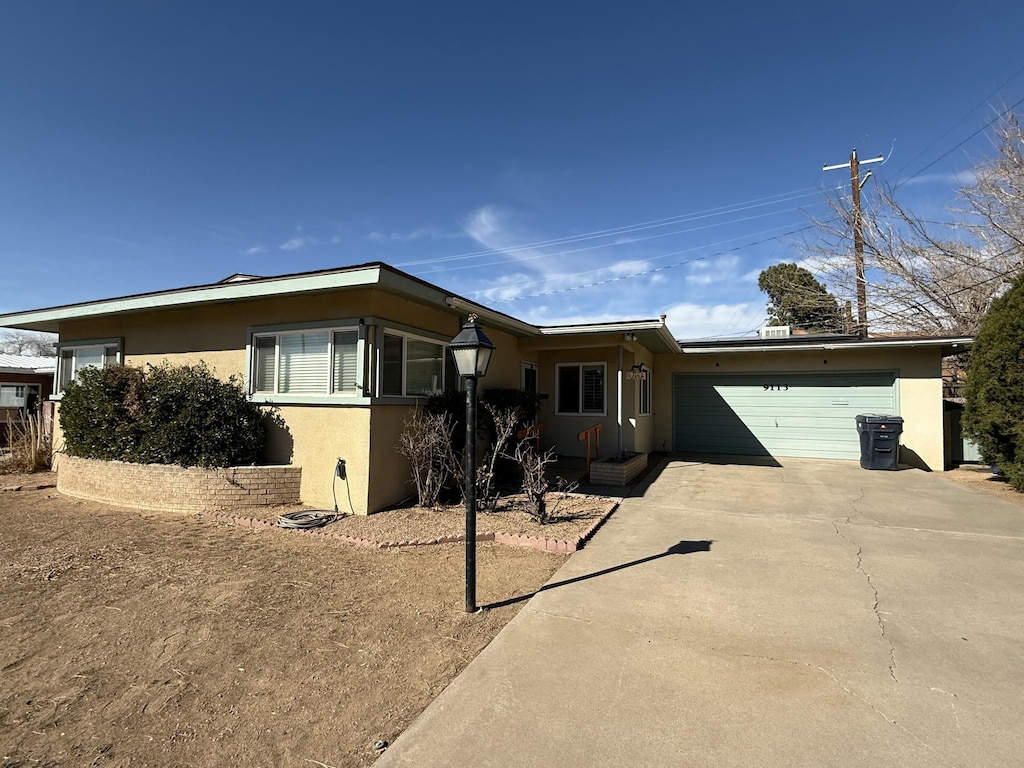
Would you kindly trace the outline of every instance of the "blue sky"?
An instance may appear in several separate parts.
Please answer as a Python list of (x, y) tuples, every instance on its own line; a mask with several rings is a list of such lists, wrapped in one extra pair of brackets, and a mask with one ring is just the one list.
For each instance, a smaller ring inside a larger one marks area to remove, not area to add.
[(93, 2), (0, 3), (0, 313), (212, 282), (236, 272), (269, 275), (383, 261), (507, 313), (542, 324), (667, 316), (676, 336), (742, 335), (762, 324), (765, 298), (755, 287), (758, 271), (777, 261), (795, 260), (794, 235), (822, 205), (824, 188), (850, 182), (844, 171), (821, 172), (823, 163), (844, 163), (855, 146), (861, 158), (892, 155), (875, 173), (892, 184), (917, 174), (903, 189), (909, 205), (935, 211), (951, 201), (956, 177), (993, 150), (985, 132), (935, 161), (1024, 94), (1024, 4), (975, 2), (685, 4), (681, 3), (467, 2)]

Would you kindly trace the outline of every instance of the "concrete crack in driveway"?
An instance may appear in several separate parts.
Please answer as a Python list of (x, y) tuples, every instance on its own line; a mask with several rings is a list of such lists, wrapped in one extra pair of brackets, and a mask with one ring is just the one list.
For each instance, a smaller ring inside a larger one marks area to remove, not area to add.
[(857, 547), (856, 558), (856, 570), (864, 576), (873, 596), (872, 610), (875, 616), (882, 638), (888, 646), (890, 661), (888, 668), (890, 674), (895, 681), (900, 682), (896, 672), (895, 648), (886, 633), (885, 623), (879, 610), (879, 593), (872, 580), (871, 576), (863, 567), (863, 548), (843, 534), (839, 527), (838, 523), (834, 522), (832, 524), (838, 536), (851, 545)]
[[(949, 761), (915, 733), (881, 710), (868, 699), (853, 690), (836, 677), (832, 671), (819, 665), (804, 661), (753, 654), (741, 653), (733, 653), (726, 650), (711, 646), (707, 650), (738, 658), (744, 658), (803, 667), (821, 672), (847, 694), (866, 705), (869, 709), (891, 725), (895, 726), (941, 760), (942, 764), (951, 765)], [(957, 724), (959, 729), (959, 720)]]

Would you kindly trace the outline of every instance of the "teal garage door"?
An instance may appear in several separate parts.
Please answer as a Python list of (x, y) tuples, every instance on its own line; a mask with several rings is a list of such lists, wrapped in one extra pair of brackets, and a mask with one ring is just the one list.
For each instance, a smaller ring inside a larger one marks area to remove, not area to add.
[(675, 451), (763, 456), (859, 459), (860, 451), (855, 416), (860, 413), (897, 414), (895, 373), (826, 374), (772, 373), (733, 375), (676, 374), (673, 378), (673, 447)]

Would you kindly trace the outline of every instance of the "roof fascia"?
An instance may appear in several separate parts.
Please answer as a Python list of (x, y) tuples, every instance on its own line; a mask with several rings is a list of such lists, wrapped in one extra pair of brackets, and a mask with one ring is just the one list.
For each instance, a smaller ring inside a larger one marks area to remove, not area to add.
[(882, 341), (868, 341), (848, 343), (817, 343), (813, 344), (728, 346), (706, 347), (681, 347), (684, 354), (710, 354), (767, 352), (818, 351), (834, 351), (867, 349), (937, 347), (954, 349), (960, 346), (969, 346), (974, 340), (970, 337), (956, 337), (958, 338), (930, 339), (926, 338)]
[(453, 309), (478, 315), (487, 324), (510, 331), (516, 335), (532, 337), (542, 333), (542, 329), (530, 324), (505, 314), (478, 304), (458, 296), (448, 295), (446, 299), (446, 304)]
[(207, 303), (218, 303), (343, 288), (376, 286), (380, 281), (381, 269), (379, 265), (369, 265), (351, 270), (280, 277), (221, 284), (215, 284), (63, 306), (0, 316), (0, 326), (56, 331), (60, 321), (147, 310), (184, 307)]

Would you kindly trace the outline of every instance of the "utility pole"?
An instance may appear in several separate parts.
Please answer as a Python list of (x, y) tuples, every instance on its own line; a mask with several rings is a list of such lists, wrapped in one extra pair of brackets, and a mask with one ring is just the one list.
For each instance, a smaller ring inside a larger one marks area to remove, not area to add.
[(851, 171), (852, 197), (853, 207), (853, 225), (858, 316), (857, 332), (862, 336), (867, 336), (867, 311), (866, 284), (864, 260), (864, 246), (862, 226), (862, 218), (860, 198), (860, 190), (872, 174), (870, 170), (861, 181), (859, 177), (859, 165), (884, 161), (882, 156), (861, 162), (858, 161), (856, 149), (852, 149), (849, 162), (835, 165), (824, 165), (822, 170), (826, 171), (849, 167)]

